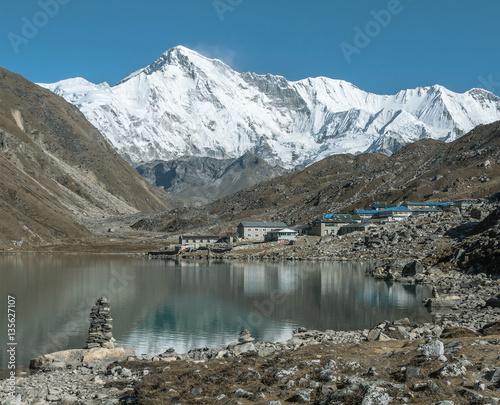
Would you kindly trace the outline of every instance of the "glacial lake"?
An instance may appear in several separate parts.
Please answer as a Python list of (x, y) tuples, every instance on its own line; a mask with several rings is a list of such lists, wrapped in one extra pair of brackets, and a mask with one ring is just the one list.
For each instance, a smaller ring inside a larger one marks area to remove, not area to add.
[(278, 341), (290, 339), (295, 328), (347, 330), (368, 328), (379, 322), (407, 317), (413, 322), (425, 322), (431, 319), (421, 300), (432, 295), (429, 287), (392, 284), (365, 276), (365, 271), (375, 265), (368, 263), (325, 262), (273, 263), (239, 262), (200, 262), (152, 260), (114, 255), (1, 255), (0, 260), (0, 297), (1, 301), (0, 334), (3, 348), (0, 352), (0, 370), (7, 370), (7, 302), (9, 294), (15, 297), (17, 358), (17, 370), (28, 367), (29, 360), (43, 354), (61, 350), (84, 347), (89, 325), (89, 313), (97, 298), (103, 295), (110, 299), (114, 336), (120, 346), (132, 346), (138, 354), (160, 354), (172, 346), (179, 354), (196, 347), (221, 347), (237, 340), (240, 331), (246, 327), (258, 341)]

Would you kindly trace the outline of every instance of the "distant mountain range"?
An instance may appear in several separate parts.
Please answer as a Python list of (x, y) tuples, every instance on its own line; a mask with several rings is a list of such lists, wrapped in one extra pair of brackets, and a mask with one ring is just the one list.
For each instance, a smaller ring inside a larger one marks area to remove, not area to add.
[(189, 200), (190, 203), (198, 205), (224, 197), (246, 188), (284, 174), (288, 171), (276, 166), (272, 166), (260, 158), (248, 152), (238, 159), (218, 159), (205, 157), (185, 157), (169, 161), (155, 161), (138, 165), (136, 170), (152, 184), (178, 196)]
[(368, 153), (355, 155), (351, 154), (334, 155), (312, 165), (301, 171), (295, 171), (245, 189), (196, 210), (192, 208), (168, 212), (149, 220), (141, 220), (134, 226), (140, 229), (157, 230), (169, 232), (199, 229), (203, 232), (210, 233), (236, 228), (237, 224), (243, 220), (252, 221), (282, 221), (290, 225), (303, 224), (329, 213), (346, 213), (355, 208), (362, 208), (378, 201), (398, 204), (403, 201), (456, 201), (463, 198), (474, 198), (490, 196), (500, 191), (500, 121), (491, 124), (478, 126), (462, 137), (450, 143), (429, 139), (420, 140), (405, 146), (391, 156)]
[(273, 166), (280, 166), (290, 169), (297, 165), (308, 165), (337, 153), (378, 152), (390, 155), (407, 143), (425, 138), (453, 141), (466, 133), (476, 126), (500, 120), (500, 98), (485, 90), (475, 88), (460, 95), (438, 85), (401, 91), (394, 95), (379, 95), (366, 92), (345, 81), (320, 77), (291, 82), (280, 76), (238, 73), (219, 60), (209, 59), (180, 45), (168, 51), (152, 64), (133, 73), (111, 88), (107, 83), (93, 84), (82, 78), (70, 79), (51, 84), (41, 84), (77, 106), (83, 113), (106, 137), (118, 153), (134, 166), (155, 161), (169, 161), (185, 157), (236, 159), (249, 152), (262, 158)]

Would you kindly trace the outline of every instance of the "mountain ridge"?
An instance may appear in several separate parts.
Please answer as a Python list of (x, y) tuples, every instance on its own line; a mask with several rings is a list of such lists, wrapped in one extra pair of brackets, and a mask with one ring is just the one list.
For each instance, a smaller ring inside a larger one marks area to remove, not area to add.
[(238, 73), (220, 60), (208, 58), (181, 46), (168, 50), (150, 65), (136, 71), (112, 87), (106, 83), (94, 84), (82, 79), (69, 79), (42, 85), (76, 105), (95, 126), (99, 128), (120, 155), (133, 165), (159, 160), (170, 160), (185, 156), (209, 157), (221, 159), (238, 158), (248, 151), (263, 158), (270, 164), (291, 168), (297, 164), (308, 165), (333, 154), (372, 151), (390, 154), (405, 144), (418, 139), (429, 138), (452, 141), (479, 125), (500, 120), (500, 98), (485, 90), (472, 89), (464, 93), (455, 93), (439, 85), (403, 90), (393, 95), (382, 95), (366, 92), (346, 81), (321, 77), (290, 81), (281, 76)]
[(407, 145), (391, 156), (375, 153), (334, 155), (317, 162), (301, 171), (295, 171), (237, 192), (207, 205), (200, 209), (175, 210), (161, 215), (151, 221), (141, 220), (134, 226), (139, 229), (158, 230), (166, 232), (192, 231), (222, 233), (234, 228), (242, 221), (282, 221), (290, 225), (303, 224), (329, 213), (346, 213), (355, 208), (362, 208), (378, 201), (398, 204), (404, 201), (455, 201), (462, 198), (477, 198), (492, 195), (500, 190), (500, 121), (491, 124), (478, 126), (463, 137), (449, 143), (431, 139), (423, 139)]
[(8, 249), (27, 248), (78, 241), (91, 237), (91, 233), (80, 223), (88, 217), (101, 218), (107, 216), (156, 211), (171, 208), (167, 195), (151, 188), (110, 146), (96, 128), (89, 123), (77, 108), (52, 93), (5, 69), (0, 69), (0, 247)]
[(188, 199), (191, 204), (204, 204), (232, 194), (243, 189), (284, 174), (288, 171), (276, 166), (270, 166), (267, 162), (249, 152), (236, 159), (223, 159), (192, 157), (183, 157), (169, 161), (158, 160), (137, 166), (136, 170), (153, 185), (181, 198)]

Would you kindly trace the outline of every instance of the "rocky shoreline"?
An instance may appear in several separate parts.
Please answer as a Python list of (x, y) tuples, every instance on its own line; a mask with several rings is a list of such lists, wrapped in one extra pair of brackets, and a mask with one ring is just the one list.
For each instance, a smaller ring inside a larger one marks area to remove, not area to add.
[(23, 404), (116, 404), (203, 403), (228, 404), (251, 403), (275, 405), (287, 402), (323, 404), (347, 403), (358, 404), (418, 403), (425, 404), (496, 404), (500, 402), (500, 277), (497, 264), (500, 207), (495, 207), (491, 212), (452, 213), (445, 218), (422, 218), (392, 225), (369, 235), (355, 235), (336, 241), (327, 238), (301, 246), (281, 246), (257, 252), (240, 251), (220, 255), (225, 259), (274, 260), (300, 260), (304, 251), (308, 260), (375, 259), (382, 264), (371, 272), (370, 276), (390, 282), (433, 285), (433, 295), (425, 303), (431, 311), (434, 322), (418, 325), (407, 319), (383, 322), (370, 329), (351, 331), (309, 331), (302, 328), (295, 330), (290, 340), (282, 342), (255, 342), (248, 331), (243, 331), (238, 340), (224, 348), (198, 348), (181, 355), (171, 349), (157, 356), (136, 356), (131, 349), (97, 347), (47, 355), (33, 361), (31, 366), (38, 371), (16, 380), (16, 391), (21, 400), (8, 402), (9, 381), (0, 381), (0, 399), (2, 403)]
[[(193, 349), (185, 354), (176, 354), (173, 348), (157, 356), (136, 356), (132, 349), (117, 348), (113, 349), (99, 348), (72, 350), (43, 356), (32, 361), (33, 375), (17, 379), (16, 392), (21, 395), (21, 404), (72, 404), (205, 403), (227, 404), (254, 403), (275, 405), (290, 402), (322, 404), (339, 403), (439, 403), (450, 395), (455, 395), (454, 404), (495, 404), (500, 402), (500, 309), (499, 301), (500, 279), (495, 275), (467, 275), (454, 271), (446, 273), (433, 268), (425, 270), (416, 261), (400, 260), (375, 269), (371, 275), (377, 278), (409, 284), (421, 283), (434, 285), (433, 297), (428, 299), (434, 322), (414, 325), (409, 319), (382, 322), (370, 329), (350, 331), (317, 331), (300, 328), (294, 331), (291, 339), (283, 342), (255, 342), (248, 331), (243, 331), (238, 340), (226, 347)], [(213, 366), (225, 368), (223, 373), (231, 373), (234, 384), (244, 388), (225, 388), (206, 398), (207, 382), (199, 383), (197, 373)], [(388, 347), (397, 347), (392, 351), (390, 367), (382, 373), (379, 367), (365, 365), (365, 360), (375, 353), (382, 352)], [(8, 380), (0, 382), (0, 400), (7, 401)], [(158, 379), (168, 381), (168, 391), (158, 389)], [(421, 401), (424, 392), (438, 398), (433, 402)], [(260, 388), (252, 391), (245, 387), (260, 381)], [(354, 348), (359, 349), (345, 360), (343, 353)], [(471, 361), (478, 349), (481, 353), (479, 363)], [(172, 381), (171, 369), (179, 374), (179, 381)], [(274, 367), (265, 367), (268, 362), (278, 362)], [(278, 367), (283, 361), (288, 367)]]
[[(400, 403), (480, 404), (497, 404), (500, 400), (500, 322), (494, 322), (478, 331), (461, 327), (444, 327), (434, 324), (412, 325), (407, 318), (398, 321), (381, 323), (369, 330), (344, 332), (295, 330), (292, 338), (284, 342), (270, 343), (253, 342), (248, 331), (241, 332), (244, 337), (224, 348), (199, 348), (180, 356), (172, 348), (158, 356), (136, 356), (131, 349), (108, 349), (100, 348), (73, 350), (43, 356), (33, 361), (32, 366), (39, 371), (28, 377), (17, 379), (16, 393), (20, 395), (21, 401), (7, 400), (7, 379), (0, 384), (0, 398), (2, 403), (15, 404), (155, 404), (159, 403), (172, 404), (204, 403), (231, 404), (253, 403), (275, 405), (289, 402), (323, 404), (347, 403), (378, 404)], [(426, 402), (429, 395), (437, 401)], [(439, 400), (454, 399), (447, 403)], [(225, 383), (217, 387), (218, 380)]]

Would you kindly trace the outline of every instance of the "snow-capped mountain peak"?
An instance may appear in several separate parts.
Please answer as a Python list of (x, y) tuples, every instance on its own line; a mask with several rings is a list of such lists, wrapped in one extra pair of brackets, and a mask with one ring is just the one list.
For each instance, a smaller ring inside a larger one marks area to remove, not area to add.
[(157, 160), (168, 160), (184, 156), (236, 158), (249, 151), (262, 157), (270, 163), (291, 167), (298, 164), (306, 165), (335, 153), (374, 151), (391, 154), (406, 143), (422, 138), (432, 138), (450, 141), (464, 134), (477, 125), (500, 120), (500, 98), (483, 89), (472, 89), (465, 93), (455, 93), (439, 85), (403, 90), (394, 95), (379, 95), (363, 91), (349, 82), (321, 77), (290, 81), (281, 76), (238, 73), (219, 60), (207, 58), (181, 45), (167, 51), (150, 65), (133, 73), (111, 88), (107, 83), (93, 84), (81, 78), (64, 80), (56, 83), (43, 85), (79, 107), (89, 120), (105, 135), (116, 150), (132, 164)]
[(204, 56), (183, 46), (176, 46), (163, 53), (160, 57), (151, 64), (134, 72), (117, 83), (117, 85), (121, 84), (141, 74), (150, 75), (167, 70), (169, 66), (177, 66), (188, 71), (195, 69), (211, 68), (214, 66), (230, 69), (231, 68), (218, 59), (211, 59)]

